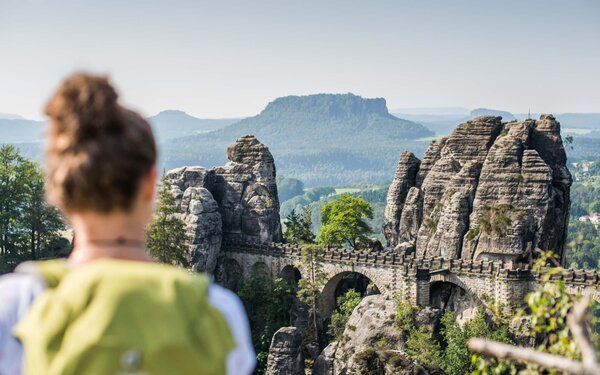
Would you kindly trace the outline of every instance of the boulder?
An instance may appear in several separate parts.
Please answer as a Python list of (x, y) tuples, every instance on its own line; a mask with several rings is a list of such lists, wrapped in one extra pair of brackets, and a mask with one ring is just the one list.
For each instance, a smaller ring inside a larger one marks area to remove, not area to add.
[[(315, 362), (312, 375), (355, 374), (375, 373), (388, 375), (397, 374), (429, 374), (426, 370), (417, 364), (404, 352), (405, 344), (401, 334), (394, 320), (395, 302), (382, 295), (365, 296), (352, 313), (340, 342), (332, 342), (325, 348)], [(431, 314), (425, 314), (420, 320), (427, 321), (430, 325), (435, 313), (432, 309)]]
[(269, 351), (267, 362), (267, 375), (300, 375), (304, 374), (304, 360), (302, 352), (302, 332), (296, 327), (282, 327), (274, 334)]

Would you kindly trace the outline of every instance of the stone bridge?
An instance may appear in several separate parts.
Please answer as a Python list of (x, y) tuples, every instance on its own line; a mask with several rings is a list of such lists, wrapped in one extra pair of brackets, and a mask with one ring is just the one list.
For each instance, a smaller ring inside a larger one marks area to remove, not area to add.
[[(526, 294), (537, 287), (543, 275), (532, 272), (527, 264), (506, 263), (501, 261), (466, 261), (458, 259), (430, 258), (416, 258), (412, 255), (401, 255), (388, 251), (350, 250), (334, 248), (325, 250), (322, 266), (328, 280), (324, 286), (320, 301), (321, 313), (328, 317), (335, 307), (335, 291), (338, 284), (349, 273), (354, 272), (367, 276), (382, 294), (407, 300), (414, 305), (426, 306), (430, 304), (430, 294), (434, 287), (440, 283), (448, 283), (459, 287), (485, 304), (494, 301), (506, 306), (518, 306), (523, 304)], [(305, 272), (300, 264), (301, 246), (275, 243), (259, 244), (251, 244), (239, 242), (228, 242), (223, 244), (222, 251), (228, 262), (247, 278), (252, 270), (258, 267), (272, 278), (282, 277), (287, 280), (294, 278), (299, 279)], [(573, 293), (589, 293), (596, 301), (600, 301), (600, 275), (595, 271), (569, 270), (564, 274), (555, 277), (563, 279), (569, 291)]]

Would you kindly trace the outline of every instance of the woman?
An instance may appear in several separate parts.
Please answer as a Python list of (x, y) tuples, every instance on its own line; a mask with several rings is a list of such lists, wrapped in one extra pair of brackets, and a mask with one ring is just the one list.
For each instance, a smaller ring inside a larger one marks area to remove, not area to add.
[(59, 208), (72, 226), (76, 239), (72, 253), (67, 261), (30, 262), (20, 265), (15, 272), (0, 279), (0, 374), (205, 374), (248, 374), (253, 370), (255, 362), (247, 320), (241, 303), (234, 294), (216, 285), (209, 285), (206, 277), (169, 266), (153, 263), (144, 246), (145, 229), (152, 217), (157, 175), (155, 142), (149, 125), (140, 115), (118, 104), (117, 95), (105, 77), (78, 74), (66, 79), (45, 108), (50, 120), (46, 152), (46, 193), (48, 201)]

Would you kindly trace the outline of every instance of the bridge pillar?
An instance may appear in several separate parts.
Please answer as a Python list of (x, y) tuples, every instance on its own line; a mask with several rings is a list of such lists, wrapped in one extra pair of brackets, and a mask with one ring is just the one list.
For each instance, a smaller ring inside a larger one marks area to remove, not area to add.
[(430, 279), (431, 277), (429, 269), (417, 269), (416, 276), (416, 301), (415, 301), (418, 306), (428, 306), (430, 302)]

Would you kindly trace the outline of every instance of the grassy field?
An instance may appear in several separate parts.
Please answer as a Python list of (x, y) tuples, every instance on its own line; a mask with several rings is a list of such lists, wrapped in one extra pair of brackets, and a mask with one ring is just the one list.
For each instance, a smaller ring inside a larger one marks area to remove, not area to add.
[(356, 193), (361, 191), (361, 189), (359, 188), (336, 188), (335, 190), (337, 195), (351, 193)]

